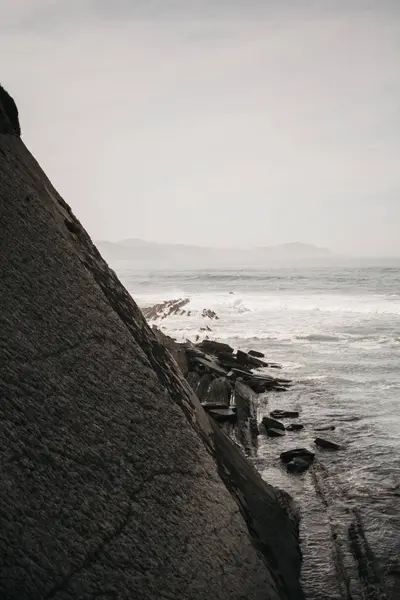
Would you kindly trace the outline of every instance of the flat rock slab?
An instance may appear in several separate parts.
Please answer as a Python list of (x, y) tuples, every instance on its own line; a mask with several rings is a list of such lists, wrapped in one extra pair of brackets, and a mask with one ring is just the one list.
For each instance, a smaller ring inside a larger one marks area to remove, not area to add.
[(281, 410), (277, 409), (270, 412), (270, 416), (273, 418), (278, 418), (276, 419), (283, 418), (298, 418), (299, 416), (299, 412), (297, 411), (291, 411)]
[(237, 416), (236, 411), (231, 408), (214, 408), (207, 411), (209, 415), (213, 417), (216, 421), (221, 422), (227, 422), (225, 421), (233, 422), (237, 422)]
[(204, 340), (197, 346), (202, 350), (207, 353), (211, 354), (216, 355), (222, 352), (226, 352), (233, 355), (234, 350), (232, 347), (224, 343), (211, 340)]
[[(225, 409), (230, 408), (229, 403), (224, 404), (220, 403), (204, 402), (202, 402), (201, 405), (205, 411), (216, 409)], [(232, 410), (236, 410), (236, 407), (232, 407), (231, 406)]]
[(324, 439), (319, 437), (317, 437), (314, 441), (315, 444), (319, 447), (324, 449), (335, 450), (340, 450), (341, 446), (338, 444), (329, 440)]
[(266, 356), (263, 353), (255, 350), (249, 350), (247, 354), (254, 357), (259, 358), (263, 358)]
[(314, 431), (320, 432), (329, 431), (333, 431), (335, 430), (335, 426), (333, 425), (328, 425), (326, 426), (316, 427), (315, 426)]
[(200, 365), (206, 369), (221, 376), (225, 376), (228, 374), (228, 370), (225, 369), (221, 366), (212, 360), (205, 358), (199, 357), (195, 357), (194, 362)]

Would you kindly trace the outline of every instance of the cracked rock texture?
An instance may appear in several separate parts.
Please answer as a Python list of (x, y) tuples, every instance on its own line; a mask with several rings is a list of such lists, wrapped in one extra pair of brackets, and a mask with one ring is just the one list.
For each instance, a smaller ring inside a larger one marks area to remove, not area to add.
[(0, 594), (1, 600), (72, 599), (297, 600), (303, 597), (298, 582), (300, 563), (296, 525), (284, 496), (262, 482), (254, 470), (206, 416), (168, 351), (158, 342), (132, 299), (100, 256), (89, 237), (11, 127), (0, 104)]

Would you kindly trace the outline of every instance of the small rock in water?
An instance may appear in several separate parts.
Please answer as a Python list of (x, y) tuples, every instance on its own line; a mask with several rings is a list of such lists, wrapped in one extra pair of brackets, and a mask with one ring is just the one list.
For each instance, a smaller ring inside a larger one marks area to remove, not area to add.
[(208, 318), (216, 320), (219, 320), (219, 318), (215, 312), (216, 311), (214, 311), (210, 309), (203, 309), (201, 316), (204, 318)]
[(289, 463), (296, 458), (300, 458), (310, 463), (313, 462), (315, 455), (314, 453), (304, 448), (298, 448), (290, 450), (281, 453), (280, 456), (281, 460), (285, 463)]
[(339, 445), (331, 441), (321, 438), (317, 437), (314, 441), (315, 444), (320, 447), (325, 449), (338, 450), (342, 447)]
[(335, 426), (333, 425), (329, 425), (325, 426), (319, 427), (314, 428), (314, 430), (320, 432), (327, 431), (331, 431), (335, 430)]
[(295, 418), (299, 417), (299, 412), (295, 411), (276, 410), (272, 410), (274, 411), (270, 412), (271, 417), (279, 419), (280, 418)]
[(304, 429), (304, 425), (303, 424), (295, 423), (291, 423), (293, 424), (289, 424), (286, 428), (287, 431), (294, 431), (296, 432), (301, 430)]
[(254, 350), (249, 350), (248, 353), (248, 355), (258, 358), (264, 358), (265, 356), (264, 354), (258, 351)]
[(266, 432), (269, 437), (281, 437), (285, 436), (285, 431), (281, 429), (269, 428), (268, 429), (267, 427)]
[(300, 473), (304, 472), (310, 467), (311, 463), (311, 462), (301, 457), (296, 457), (288, 463), (287, 464), (287, 471), (291, 473)]
[(268, 417), (263, 417), (262, 422), (266, 430), (273, 428), (274, 429), (285, 430), (285, 428), (284, 424), (280, 422), (275, 419)]

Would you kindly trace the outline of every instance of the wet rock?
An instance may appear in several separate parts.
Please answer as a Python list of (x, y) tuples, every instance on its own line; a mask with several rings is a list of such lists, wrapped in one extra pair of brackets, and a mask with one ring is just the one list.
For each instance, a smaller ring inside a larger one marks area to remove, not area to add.
[(258, 380), (251, 379), (247, 381), (248, 384), (252, 389), (255, 393), (259, 394), (263, 393), (267, 391), (267, 389), (272, 389), (272, 388), (271, 384), (266, 384)]
[(315, 457), (315, 454), (305, 448), (298, 448), (292, 449), (281, 453), (280, 458), (284, 463), (288, 463), (292, 461), (296, 458), (300, 458), (311, 463), (312, 463)]
[(186, 379), (192, 389), (192, 390), (196, 392), (196, 390), (202, 377), (198, 372), (194, 371), (190, 371), (187, 376)]
[(287, 385), (277, 379), (270, 376), (261, 376), (253, 374), (250, 378), (246, 379), (248, 384), (256, 393), (262, 393), (273, 390), (278, 391), (282, 391), (287, 389)]
[(242, 369), (239, 369), (235, 367), (236, 368), (231, 368), (227, 376), (230, 379), (234, 380), (239, 379), (243, 379), (247, 384), (251, 375), (252, 374), (247, 371)]
[(234, 355), (230, 355), (226, 353), (220, 353), (217, 355), (219, 364), (231, 370), (234, 369), (240, 369), (240, 371), (247, 374), (247, 375), (251, 375), (252, 371), (250, 367), (246, 367), (246, 366), (238, 363)]
[(233, 355), (234, 350), (232, 347), (224, 343), (211, 340), (204, 340), (197, 346), (204, 352), (209, 354), (218, 355), (219, 353), (226, 352)]
[(293, 423), (286, 426), (286, 430), (289, 431), (297, 432), (302, 430), (304, 429), (304, 425), (299, 423)]
[(331, 441), (318, 437), (314, 440), (314, 442), (318, 447), (326, 449), (334, 450), (338, 450), (342, 447), (341, 446)]
[(200, 377), (198, 383), (194, 389), (195, 392), (200, 401), (205, 401), (208, 396), (210, 386), (216, 377), (212, 374), (206, 373)]
[(284, 424), (275, 419), (268, 417), (264, 416), (262, 420), (262, 423), (266, 430), (267, 430), (271, 428), (282, 430), (283, 430), (284, 432), (285, 428)]
[(232, 408), (213, 408), (208, 410), (208, 414), (212, 417), (219, 422), (236, 422), (237, 418), (236, 411)]
[(215, 312), (216, 311), (214, 311), (210, 309), (203, 309), (201, 316), (204, 318), (209, 318), (215, 320), (219, 320), (219, 318)]
[(269, 437), (281, 437), (285, 436), (285, 431), (280, 429), (270, 428), (266, 428), (266, 432)]
[(306, 471), (310, 467), (311, 463), (310, 461), (305, 459), (301, 457), (296, 457), (290, 461), (287, 465), (286, 467), (288, 472), (293, 473), (302, 473)]
[(204, 401), (211, 403), (216, 403), (228, 405), (230, 404), (230, 400), (232, 393), (232, 386), (230, 382), (224, 377), (219, 377), (212, 380), (209, 385), (207, 391), (203, 396)]
[(156, 336), (158, 340), (163, 346), (167, 348), (172, 355), (179, 367), (184, 377), (187, 377), (189, 370), (189, 366), (185, 348), (184, 345), (178, 343), (171, 337), (165, 334), (157, 327), (153, 325), (152, 329)]
[(238, 363), (245, 366), (253, 368), (259, 368), (268, 367), (267, 363), (266, 363), (262, 361), (258, 358), (251, 356), (245, 352), (238, 350), (236, 354), (236, 358)]
[(199, 357), (195, 357), (193, 360), (196, 364), (203, 368), (203, 370), (211, 372), (221, 376), (225, 376), (228, 374), (228, 370), (224, 368), (215, 361), (211, 359)]
[[(201, 405), (206, 412), (213, 409), (224, 409), (229, 408), (229, 405), (217, 403), (215, 402), (201, 402)], [(237, 407), (231, 407), (235, 412), (236, 408)]]
[(179, 298), (177, 299), (164, 301), (164, 302), (147, 307), (141, 309), (144, 316), (148, 321), (160, 319), (164, 319), (172, 315), (184, 315), (187, 311), (183, 309), (191, 300), (188, 298)]
[(263, 358), (266, 356), (263, 353), (255, 350), (249, 350), (248, 353), (248, 355), (258, 358)]
[(316, 427), (314, 429), (315, 431), (322, 432), (327, 431), (331, 431), (335, 430), (335, 426), (333, 425), (326, 425), (328, 426)]
[(280, 418), (298, 418), (299, 416), (299, 412), (295, 411), (289, 411), (281, 410), (277, 409), (270, 412), (271, 417), (279, 419)]

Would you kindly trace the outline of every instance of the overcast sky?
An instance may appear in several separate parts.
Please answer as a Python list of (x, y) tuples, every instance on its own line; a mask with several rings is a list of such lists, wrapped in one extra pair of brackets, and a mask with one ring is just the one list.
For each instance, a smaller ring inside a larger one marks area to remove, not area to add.
[(296, 241), (309, 242), (343, 252), (376, 255), (400, 253), (400, 0), (0, 0), (0, 42), (1, 82), (17, 100), (24, 139), (52, 181), (94, 239), (142, 238), (155, 241), (218, 245), (265, 245)]

